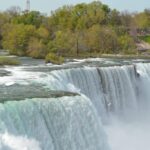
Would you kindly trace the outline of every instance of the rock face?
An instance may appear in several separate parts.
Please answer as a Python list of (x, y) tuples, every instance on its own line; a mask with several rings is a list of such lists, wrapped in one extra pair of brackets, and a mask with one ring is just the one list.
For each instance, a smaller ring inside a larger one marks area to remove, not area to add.
[(5, 76), (7, 76), (11, 74), (10, 72), (5, 70), (1, 68), (0, 69), (0, 77)]
[(16, 101), (23, 100), (29, 98), (27, 99), (38, 98), (56, 98), (66, 96), (75, 96), (79, 95), (79, 94), (71, 92), (60, 91), (50, 90), (37, 85), (22, 85), (14, 84), (10, 86), (5, 86), (1, 85), (0, 88), (0, 103), (2, 103), (9, 100), (10, 101)]
[(150, 44), (143, 41), (140, 41), (140, 42), (136, 44), (137, 48), (139, 51), (143, 51), (150, 50)]

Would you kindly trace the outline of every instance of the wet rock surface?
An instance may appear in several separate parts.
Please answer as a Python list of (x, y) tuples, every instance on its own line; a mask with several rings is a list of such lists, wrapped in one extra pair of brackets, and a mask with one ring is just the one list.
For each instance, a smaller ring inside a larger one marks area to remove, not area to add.
[(43, 86), (35, 85), (21, 85), (16, 84), (9, 86), (5, 86), (1, 85), (0, 88), (0, 103), (3, 103), (7, 101), (16, 101), (28, 99), (37, 98), (56, 98), (66, 96), (76, 96), (80, 94), (70, 92), (62, 91), (52, 91), (48, 89), (41, 87)]
[(7, 71), (2, 68), (0, 68), (0, 77), (7, 76), (8, 76), (12, 73), (11, 72)]

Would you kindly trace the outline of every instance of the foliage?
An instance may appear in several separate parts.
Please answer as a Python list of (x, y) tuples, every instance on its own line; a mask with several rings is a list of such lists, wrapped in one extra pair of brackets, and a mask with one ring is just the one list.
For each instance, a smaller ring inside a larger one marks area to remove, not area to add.
[(119, 38), (120, 46), (122, 50), (121, 52), (123, 52), (125, 54), (135, 54), (136, 53), (135, 48), (134, 40), (128, 35), (124, 35)]
[(19, 61), (14, 58), (6, 57), (0, 56), (0, 66), (3, 65), (19, 65), (21, 63)]
[(135, 42), (141, 39), (149, 43), (149, 38), (144, 36), (140, 38), (136, 36), (139, 35), (135, 32), (139, 30), (145, 33), (150, 32), (150, 11), (148, 8), (142, 12), (137, 13), (121, 12), (115, 9), (111, 9), (106, 5), (98, 1), (94, 1), (88, 4), (84, 3), (78, 4), (74, 6), (64, 6), (52, 12), (50, 16), (46, 16), (38, 11), (34, 11), (28, 12), (27, 11), (21, 12), (20, 8), (16, 7), (12, 7), (4, 12), (0, 12), (0, 48), (9, 50), (10, 54), (25, 56), (30, 56), (36, 58), (45, 58), (49, 52), (50, 53), (62, 56), (72, 55), (77, 56), (87, 54), (91, 55), (97, 53), (98, 55), (106, 53), (109, 54), (116, 53), (135, 53), (136, 46)]
[(49, 53), (46, 57), (45, 59), (46, 63), (60, 64), (64, 63), (64, 58), (60, 56), (57, 56), (57, 55), (53, 53)]
[(19, 56), (26, 55), (26, 51), (27, 51), (28, 44), (30, 37), (32, 37), (35, 33), (35, 27), (31, 25), (27, 25), (19, 24), (15, 25), (13, 24), (9, 24), (2, 29), (4, 30), (2, 36), (3, 34), (3, 47), (4, 49), (8, 49), (10, 53), (10, 54), (21, 55)]
[(145, 10), (145, 11), (140, 13), (136, 15), (135, 16), (135, 21), (138, 27), (141, 28), (149, 28), (150, 26), (150, 10)]
[(28, 49), (27, 54), (32, 57), (35, 58), (44, 58), (46, 54), (46, 48), (44, 44), (43, 45), (42, 41), (36, 38), (31, 38), (28, 45)]
[(150, 43), (150, 36), (146, 35), (148, 36), (140, 36), (139, 38), (144, 41), (148, 43)]
[(90, 28), (89, 29), (87, 32), (86, 45), (88, 46), (89, 50), (93, 52), (94, 50), (94, 52), (105, 53), (116, 53), (118, 49), (119, 45), (116, 33), (110, 28), (106, 27), (100, 27), (99, 25), (95, 25)]
[(40, 26), (44, 20), (44, 17), (40, 12), (36, 11), (32, 11), (28, 13), (26, 12), (25, 12), (22, 14), (18, 15), (12, 19), (12, 22), (16, 24), (22, 24), (29, 25), (33, 25), (37, 27), (41, 27)]

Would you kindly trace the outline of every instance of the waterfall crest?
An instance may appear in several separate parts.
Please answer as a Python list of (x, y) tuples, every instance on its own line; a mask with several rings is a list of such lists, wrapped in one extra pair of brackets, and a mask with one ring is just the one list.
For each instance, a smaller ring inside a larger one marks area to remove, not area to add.
[(104, 67), (98, 68), (92, 67), (76, 68), (63, 70), (51, 71), (47, 77), (40, 80), (39, 82), (45, 83), (50, 89), (55, 90), (62, 90), (66, 91), (75, 92), (86, 95), (91, 101), (94, 105), (101, 116), (104, 118), (107, 116), (112, 115), (123, 117), (124, 116), (133, 116), (140, 111), (142, 105), (145, 105), (146, 101), (148, 103), (148, 99), (146, 100), (145, 95), (149, 96), (149, 93), (147, 89), (145, 89), (146, 83), (149, 84), (150, 73), (149, 69), (150, 65), (148, 64), (138, 64), (134, 65), (124, 66)]

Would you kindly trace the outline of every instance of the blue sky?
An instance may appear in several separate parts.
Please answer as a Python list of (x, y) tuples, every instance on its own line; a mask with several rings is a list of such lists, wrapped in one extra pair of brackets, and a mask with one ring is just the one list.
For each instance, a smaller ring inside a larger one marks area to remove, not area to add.
[[(121, 11), (127, 10), (132, 11), (141, 11), (145, 9), (146, 8), (150, 8), (150, 0), (102, 0), (100, 1), (110, 6), (111, 8), (115, 8)], [(38, 10), (45, 13), (49, 14), (51, 10), (54, 10), (63, 5), (70, 4), (75, 4), (83, 2), (87, 2), (88, 3), (93, 1), (91, 0), (30, 0), (31, 2), (31, 9), (34, 10)], [(26, 4), (26, 0), (0, 0), (0, 10), (2, 11), (7, 9), (11, 7), (12, 6), (19, 6), (23, 9), (25, 9)]]

